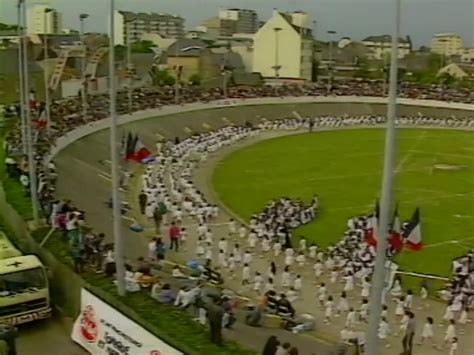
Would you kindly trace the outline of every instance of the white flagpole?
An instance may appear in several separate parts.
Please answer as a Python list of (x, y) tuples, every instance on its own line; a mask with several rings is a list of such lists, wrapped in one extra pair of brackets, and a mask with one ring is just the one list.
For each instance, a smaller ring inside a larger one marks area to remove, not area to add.
[(119, 174), (119, 150), (116, 106), (116, 89), (115, 66), (115, 39), (114, 30), (115, 0), (110, 0), (109, 58), (110, 114), (111, 118), (110, 137), (110, 143), (112, 186), (113, 214), (114, 247), (116, 268), (117, 284), (117, 291), (120, 296), (126, 295), (125, 282), (125, 269), (123, 243), (121, 229), (121, 204), (119, 188), (120, 181)]
[(17, 7), (17, 14), (18, 36), (18, 65), (19, 73), (18, 75), (20, 103), (21, 126), (22, 150), (23, 154), (27, 155), (26, 125), (26, 119), (25, 98), (26, 96), (24, 90), (23, 63), (23, 55), (22, 53), (23, 43), (26, 39), (26, 25), (22, 19), (22, 6), (23, 0), (18, 0)]
[(24, 29), (23, 51), (23, 66), (24, 94), (26, 133), (27, 152), (28, 158), (29, 182), (33, 219), (36, 224), (39, 221), (37, 181), (36, 170), (36, 163), (34, 153), (34, 145), (32, 139), (32, 121), (29, 100), (30, 87), (29, 84), (29, 71), (28, 48), (28, 38), (26, 34), (27, 14), (26, 0), (22, 0), (23, 7), (22, 10)]
[(400, 0), (394, 0), (393, 3), (395, 7), (395, 15), (392, 34), (391, 63), (390, 70), (389, 95), (387, 110), (387, 119), (384, 162), (383, 179), (381, 198), (381, 205), (378, 238), (377, 251), (370, 298), (369, 321), (366, 352), (367, 355), (380, 355), (379, 346), (378, 331), (382, 309), (382, 300), (385, 284), (385, 273), (386, 252), (388, 237), (388, 231), (390, 215), (390, 208), (393, 198), (393, 189), (394, 169), (396, 153), (396, 132), (395, 123), (397, 112), (397, 94), (398, 72), (398, 41), (400, 26)]

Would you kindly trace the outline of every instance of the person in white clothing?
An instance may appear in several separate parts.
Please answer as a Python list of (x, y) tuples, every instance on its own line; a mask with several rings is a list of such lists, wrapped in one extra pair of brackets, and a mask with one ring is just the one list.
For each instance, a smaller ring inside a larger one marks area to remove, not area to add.
[(434, 321), (432, 317), (427, 317), (425, 323), (424, 323), (420, 341), (418, 345), (422, 345), (425, 341), (430, 341), (435, 348), (434, 339), (434, 328), (433, 330)]
[(244, 238), (247, 236), (247, 231), (244, 225), (241, 225), (240, 229), (239, 227), (239, 237), (243, 239)]
[(336, 317), (337, 317), (342, 313), (348, 312), (349, 308), (347, 298), (346, 292), (342, 291), (340, 296), (339, 301), (336, 308)]
[(315, 258), (316, 260), (317, 252), (317, 247), (313, 242), (308, 249), (309, 251), (309, 258), (314, 260)]
[(316, 278), (320, 278), (323, 272), (323, 266), (322, 262), (318, 261), (316, 261), (316, 262), (313, 266), (314, 274)]
[(289, 266), (285, 266), (283, 273), (282, 271), (281, 280), (281, 287), (285, 288), (286, 287), (290, 287), (291, 285), (291, 277), (290, 270)]
[(327, 295), (327, 289), (325, 283), (321, 283), (318, 289), (318, 300), (321, 307), (324, 307)]
[(451, 319), (445, 333), (444, 342), (447, 347), (449, 347), (453, 340), (456, 336), (455, 320), (453, 319)]
[(334, 302), (332, 296), (328, 296), (325, 305), (325, 316), (324, 323), (329, 324), (331, 321), (333, 310)]
[(378, 338), (384, 343), (386, 348), (390, 347), (390, 345), (387, 340), (388, 337), (390, 333), (390, 329), (389, 325), (387, 321), (383, 316), (379, 324), (378, 333)]
[(281, 253), (282, 247), (281, 243), (278, 241), (274, 243), (273, 246), (274, 255), (275, 257), (279, 257), (280, 253)]
[(246, 264), (250, 265), (252, 262), (253, 258), (251, 253), (247, 250), (246, 250), (244, 254), (243, 259), (244, 264)]
[(293, 283), (293, 285), (294, 289), (298, 292), (302, 292), (301, 291), (303, 287), (303, 278), (298, 274), (295, 279)]
[(285, 251), (285, 265), (290, 266), (293, 264), (294, 260), (294, 250), (291, 248), (287, 248)]
[(236, 234), (237, 230), (236, 221), (235, 223), (234, 219), (230, 219), (228, 226), (229, 228), (229, 234), (232, 235), (232, 236)]
[(156, 258), (156, 244), (157, 238), (152, 238), (148, 245), (148, 259), (152, 260), (153, 262)]
[(296, 258), (296, 262), (298, 263), (299, 267), (303, 267), (305, 264), (306, 258), (304, 253), (302, 252), (300, 252)]
[(218, 248), (223, 251), (224, 255), (225, 254), (227, 253), (228, 245), (228, 241), (223, 237), (219, 240), (218, 244)]
[(250, 268), (248, 263), (244, 263), (242, 270), (242, 285), (244, 286), (249, 284), (250, 280)]
[(351, 328), (353, 328), (357, 323), (357, 315), (354, 309), (352, 308), (353, 307), (349, 308), (349, 311), (346, 317), (346, 324), (345, 322), (346, 327)]
[(254, 288), (253, 286), (254, 291), (258, 293), (258, 294), (261, 292), (264, 280), (263, 276), (259, 273), (261, 272), (255, 272), (254, 281), (253, 279), (254, 284)]
[(458, 353), (458, 339), (457, 337), (453, 337), (451, 341), (449, 353), (449, 355), (457, 355)]

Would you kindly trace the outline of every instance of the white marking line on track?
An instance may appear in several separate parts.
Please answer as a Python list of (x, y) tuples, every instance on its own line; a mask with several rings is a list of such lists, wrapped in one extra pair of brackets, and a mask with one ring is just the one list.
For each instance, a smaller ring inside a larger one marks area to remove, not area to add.
[[(470, 240), (474, 240), (474, 237), (470, 238), (467, 238), (459, 240), (451, 240), (443, 242), (431, 244), (426, 245), (425, 248), (428, 248), (441, 246), (449, 244), (453, 244), (456, 245), (465, 243), (465, 242)], [(465, 244), (464, 245), (465, 247)]]
[(400, 173), (402, 168), (405, 163), (406, 163), (413, 153), (415, 153), (416, 149), (426, 135), (427, 131), (423, 131), (416, 139), (412, 146), (407, 152), (403, 158), (402, 158), (398, 164), (395, 169), (395, 173)]
[(73, 158), (75, 162), (76, 162), (84, 166), (97, 172), (99, 176), (100, 175), (109, 176), (110, 178), (110, 174), (106, 172), (105, 172), (98, 168), (86, 162), (76, 158)]
[(439, 156), (454, 157), (459, 158), (463, 158), (474, 159), (474, 156), (461, 154), (444, 153), (436, 152), (429, 152), (418, 150), (411, 150), (412, 153), (421, 154), (432, 155)]

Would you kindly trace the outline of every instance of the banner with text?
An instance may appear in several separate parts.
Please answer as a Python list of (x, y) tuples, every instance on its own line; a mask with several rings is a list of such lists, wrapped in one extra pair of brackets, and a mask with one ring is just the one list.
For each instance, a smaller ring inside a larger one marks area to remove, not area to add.
[(71, 336), (73, 340), (92, 354), (99, 355), (180, 355), (184, 354), (170, 346), (94, 295), (85, 289), (81, 289), (81, 312), (75, 321)]

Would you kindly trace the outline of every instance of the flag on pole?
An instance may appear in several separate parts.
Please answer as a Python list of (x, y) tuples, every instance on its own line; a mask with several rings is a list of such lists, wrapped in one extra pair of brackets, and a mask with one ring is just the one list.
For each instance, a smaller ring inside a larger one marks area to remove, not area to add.
[(414, 251), (419, 251), (423, 248), (421, 231), (420, 220), (420, 212), (418, 207), (416, 209), (405, 231), (405, 237), (406, 237), (405, 241), (408, 248)]
[(374, 246), (378, 245), (377, 244), (377, 232), (379, 215), (380, 211), (379, 202), (380, 201), (376, 200), (374, 213), (370, 216), (368, 220), (367, 233), (366, 239), (368, 244)]
[(393, 218), (390, 229), (389, 245), (392, 251), (396, 254), (400, 252), (402, 250), (403, 246), (403, 240), (401, 234), (401, 226), (399, 217), (398, 212), (398, 205), (397, 205), (394, 212)]
[(133, 157), (132, 160), (139, 162), (147, 161), (151, 156), (152, 158), (152, 152), (147, 148), (145, 146), (140, 139), (136, 138), (137, 139), (135, 144)]
[(129, 132), (127, 136), (126, 142), (125, 149), (124, 159), (127, 160), (133, 160), (133, 159), (135, 152), (137, 142), (137, 138), (135, 135), (135, 137)]

